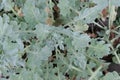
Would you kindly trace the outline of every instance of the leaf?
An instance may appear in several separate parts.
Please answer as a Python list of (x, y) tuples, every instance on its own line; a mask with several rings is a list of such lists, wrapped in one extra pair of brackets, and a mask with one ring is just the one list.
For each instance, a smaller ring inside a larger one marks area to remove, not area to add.
[(35, 32), (37, 35), (37, 36), (40, 40), (41, 41), (45, 40), (49, 35), (50, 34), (49, 27), (48, 25), (40, 24), (39, 24), (34, 27), (36, 28)]
[[(95, 19), (99, 17), (102, 10), (107, 7), (109, 2), (107, 1), (109, 0), (90, 0), (93, 1), (96, 5), (94, 7), (86, 8), (85, 9), (80, 11), (79, 14), (80, 15), (74, 18), (76, 20), (81, 20), (85, 22), (83, 23), (92, 23)], [(102, 6), (101, 7), (101, 5), (102, 5)]]
[[(39, 76), (37, 72), (36, 72), (23, 69), (19, 75), (11, 74), (10, 76), (10, 80), (17, 80), (15, 79), (20, 80), (43, 80), (40, 76), (40, 74)], [(27, 77), (26, 78), (26, 76), (27, 76)]]
[(40, 52), (40, 59), (43, 60), (48, 60), (48, 57), (51, 56), (52, 52), (51, 54), (52, 50), (51, 51), (50, 47), (46, 46), (45, 47), (44, 46)]
[(79, 35), (75, 34), (73, 39), (72, 44), (74, 47), (75, 51), (77, 50), (78, 52), (77, 53), (75, 52), (73, 52), (72, 59), (74, 60), (74, 64), (77, 66), (78, 66), (84, 70), (86, 67), (86, 58), (84, 54), (85, 54), (85, 49), (89, 44), (90, 40), (91, 40), (87, 34), (83, 34)]
[(110, 0), (110, 3), (115, 6), (120, 6), (119, 2), (120, 4), (120, 0), (115, 0), (117, 1), (114, 0)]
[(81, 32), (87, 31), (88, 29), (88, 25), (86, 24), (81, 23), (83, 22), (76, 22), (78, 23), (74, 24), (75, 28), (74, 26), (73, 30)]
[[(107, 5), (108, 7), (108, 2), (109, 4), (108, 0), (90, 0), (92, 1), (100, 7), (103, 7), (102, 8), (102, 9), (106, 7)], [(103, 6), (101, 6), (101, 5), (102, 5)]]
[(30, 24), (30, 26), (34, 27), (35, 25), (41, 22), (43, 22), (41, 23), (45, 22), (45, 19), (44, 21), (46, 14), (45, 12), (41, 12), (40, 9), (35, 6), (35, 0), (34, 1), (32, 0), (26, 0), (25, 4), (23, 5), (25, 5), (23, 9), (24, 19), (25, 17), (26, 22)]
[(67, 0), (60, 0), (58, 6), (60, 9), (60, 14), (64, 16), (66, 16), (70, 14), (69, 1)]
[[(30, 23), (29, 24), (34, 26), (36, 24), (40, 22), (39, 19), (41, 18), (37, 17), (40, 15), (39, 9), (35, 7), (35, 1), (31, 0), (26, 0), (25, 5), (23, 9), (23, 12), (26, 22)], [(38, 14), (35, 13), (38, 12)]]
[[(119, 76), (116, 72), (105, 74), (107, 75), (103, 76), (102, 72), (105, 68), (107, 65), (106, 66), (102, 66), (103, 69), (100, 70), (101, 66), (95, 72), (92, 72), (93, 68), (96, 69), (99, 65), (97, 62), (97, 60), (101, 62), (101, 58), (104, 56), (109, 54), (112, 50), (110, 47), (109, 41), (105, 41), (108, 40), (108, 36), (102, 37), (104, 38), (97, 37), (97, 39), (90, 38), (88, 34), (84, 33), (88, 28), (87, 23), (92, 23), (95, 19), (100, 17), (100, 15), (99, 15), (104, 8), (108, 7), (112, 7), (110, 13), (114, 14), (113, 12), (115, 8), (120, 6), (119, 2), (120, 0), (64, 0), (0, 0), (0, 80), (64, 80), (68, 79), (73, 80), (74, 78), (77, 80), (81, 80), (83, 79), (88, 80), (89, 77), (95, 80), (107, 80), (118, 78), (119, 80)], [(55, 20), (56, 14), (53, 8), (56, 8), (53, 6), (57, 6), (57, 10), (59, 15), (59, 18)], [(17, 16), (13, 16), (17, 13), (19, 14), (23, 13), (23, 17)], [(52, 10), (46, 13), (45, 8), (49, 8)], [(114, 53), (119, 53), (119, 49), (117, 46), (114, 51), (118, 51)], [(119, 30), (115, 30), (117, 31), (114, 33), (119, 33)], [(116, 34), (116, 38), (117, 36), (119, 37), (120, 36)], [(105, 30), (102, 34), (104, 35)], [(111, 16), (112, 18), (113, 20), (113, 16)], [(47, 25), (45, 21), (47, 21)], [(120, 28), (116, 27), (116, 29)], [(59, 13), (60, 10), (60, 15)], [(53, 25), (55, 26), (50, 26)]]
[[(64, 75), (62, 74), (61, 73), (59, 69), (60, 68), (55, 68), (50, 71), (52, 73), (50, 74), (49, 75), (49, 79), (48, 80), (52, 79), (53, 80), (61, 79), (62, 80), (66, 80)], [(54, 75), (57, 73), (59, 75)], [(60, 73), (59, 74), (59, 72), (60, 72)]]
[(26, 0), (16, 0), (15, 3), (16, 4), (21, 7), (23, 7)]
[(110, 52), (110, 45), (109, 44), (105, 44), (105, 42), (103, 41), (98, 41), (92, 40), (90, 47), (88, 49), (88, 55), (93, 56), (91, 57), (102, 58), (104, 56), (109, 54)]
[(33, 45), (33, 48), (32, 46), (31, 51), (26, 51), (30, 53), (29, 55), (28, 53), (29, 60), (28, 58), (27, 65), (29, 68), (35, 67), (34, 68), (41, 66), (41, 64), (43, 61), (47, 61), (48, 59), (48, 57), (50, 57), (52, 53), (52, 52), (51, 48), (47, 46), (47, 45), (41, 48), (40, 49), (39, 44), (35, 44), (37, 45)]
[(75, 20), (81, 20), (85, 22), (83, 23), (92, 23), (98, 16), (99, 18), (99, 15), (101, 11), (103, 8), (96, 6), (91, 8), (86, 8), (85, 10), (80, 12), (79, 15), (79, 17), (75, 17)]
[(120, 78), (119, 74), (116, 72), (112, 72), (110, 73), (111, 72), (107, 73), (102, 79), (99, 80), (119, 80)]
[(62, 50), (64, 50), (64, 41), (63, 43), (64, 37), (61, 36), (61, 35), (54, 33), (53, 34), (53, 40), (55, 44), (54, 47), (58, 47)]
[(80, 53), (74, 53), (75, 56), (73, 56), (74, 64), (84, 70), (85, 70), (86, 66), (86, 56), (85, 58), (84, 54)]
[[(13, 34), (12, 29), (12, 25), (10, 25), (6, 22), (4, 22), (4, 18), (0, 17), (0, 36), (3, 37), (4, 37), (4, 35), (10, 36), (11, 35), (9, 34)], [(14, 35), (12, 35), (12, 36), (13, 36)]]
[(14, 8), (14, 3), (10, 0), (2, 0), (1, 6), (5, 11), (9, 11), (12, 10), (13, 6)]
[(75, 50), (80, 50), (84, 48), (88, 47), (89, 43), (91, 39), (90, 38), (87, 34), (83, 34), (79, 35), (75, 34), (73, 39), (72, 44), (74, 46)]
[(3, 14), (3, 17), (4, 23), (9, 23), (10, 22), (10, 18), (7, 14)]
[(6, 68), (2, 71), (4, 71), (10, 69), (11, 69), (16, 66), (24, 66), (24, 62), (22, 62), (22, 60), (20, 58), (21, 54), (19, 54), (19, 52), (23, 52), (24, 47), (23, 43), (19, 37), (18, 38), (18, 33), (17, 35), (13, 29), (13, 26), (18, 26), (17, 23), (13, 25), (14, 24), (8, 24), (9, 21), (10, 23), (9, 17), (7, 15), (3, 15), (3, 19), (1, 16), (0, 19), (0, 43), (2, 47), (2, 52), (1, 57), (3, 58), (0, 58), (2, 67)]

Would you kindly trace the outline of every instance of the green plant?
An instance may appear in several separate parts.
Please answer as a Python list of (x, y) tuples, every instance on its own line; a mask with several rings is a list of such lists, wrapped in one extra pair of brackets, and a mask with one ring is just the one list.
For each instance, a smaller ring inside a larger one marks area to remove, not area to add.
[[(118, 80), (120, 76), (116, 72), (110, 73), (105, 76), (102, 73), (104, 69), (105, 69), (107, 65), (101, 58), (111, 53), (115, 56), (117, 63), (120, 63), (120, 58), (118, 55), (117, 50), (119, 46), (115, 48), (112, 45), (115, 39), (115, 38), (120, 37), (120, 33), (116, 30), (112, 30), (117, 35), (113, 40), (109, 40), (111, 29), (110, 28), (111, 24), (109, 24), (109, 28), (105, 28), (94, 22), (95, 19), (100, 17), (100, 13), (104, 8), (108, 6), (112, 9), (112, 6), (120, 6), (120, 0), (92, 0), (89, 2), (83, 2), (79, 0), (13, 0), (2, 0), (0, 3), (0, 79), (3, 80), (68, 80), (68, 79), (72, 80), (76, 79), (77, 80), (83, 79), (88, 80), (110, 80), (109, 76), (116, 77)], [(103, 38), (97, 37), (99, 38), (91, 38), (85, 32), (88, 28), (88, 23), (94, 23), (103, 28), (105, 33), (102, 33)], [(54, 12), (60, 16), (55, 19), (55, 15)], [(114, 21), (110, 18), (109, 22), (111, 23)], [(113, 16), (113, 14), (110, 10), (110, 16)], [(64, 27), (69, 26), (68, 29)], [(79, 4), (84, 4), (82, 6)], [(119, 28), (119, 26), (115, 28)], [(95, 71), (92, 70), (95, 69)]]

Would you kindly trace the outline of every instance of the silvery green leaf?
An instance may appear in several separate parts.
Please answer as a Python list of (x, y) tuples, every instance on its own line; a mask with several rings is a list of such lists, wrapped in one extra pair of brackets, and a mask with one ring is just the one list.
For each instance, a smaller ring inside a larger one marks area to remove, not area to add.
[(40, 24), (39, 24), (34, 27), (36, 28), (35, 33), (36, 33), (38, 38), (42, 41), (46, 39), (49, 35), (50, 34), (49, 27), (48, 25)]
[(73, 39), (72, 44), (76, 50), (80, 50), (80, 49), (88, 47), (90, 41), (91, 41), (90, 37), (86, 34), (83, 34), (79, 35), (76, 36), (76, 34)]
[[(50, 57), (52, 53), (51, 53), (53, 51), (50, 49), (50, 47), (46, 46), (41, 49), (40, 53), (38, 54), (40, 58), (40, 60), (48, 60), (48, 57)], [(40, 54), (40, 55), (39, 54)]]
[(75, 20), (81, 20), (85, 22), (83, 23), (92, 23), (98, 16), (99, 18), (99, 15), (101, 11), (103, 8), (97, 6), (90, 8), (86, 8), (85, 10), (81, 11), (78, 18), (76, 16)]
[(3, 49), (6, 54), (12, 55), (18, 53), (18, 51), (23, 51), (23, 44), (19, 38), (16, 42), (17, 43), (13, 43), (10, 41), (8, 41), (9, 39), (5, 41), (4, 41), (2, 45), (3, 45)]
[[(33, 50), (29, 52), (28, 50), (29, 54), (28, 55), (29, 58), (27, 64), (27, 66), (31, 68), (32, 67), (39, 67), (40, 66), (42, 61), (48, 60), (48, 57), (50, 57), (52, 53), (52, 51), (50, 47), (46, 46), (45, 46), (40, 49), (41, 48), (37, 45), (34, 45), (33, 48)], [(39, 62), (39, 63), (38, 64), (38, 62)]]
[(27, 23), (23, 22), (22, 21), (19, 25), (21, 30), (24, 31), (26, 30), (28, 26)]
[(7, 14), (3, 14), (3, 19), (5, 24), (6, 23), (10, 22), (10, 19), (8, 15)]
[(86, 66), (86, 58), (83, 53), (74, 53), (75, 57), (74, 55), (74, 64), (84, 70), (85, 70)]
[(106, 55), (110, 54), (110, 44), (105, 44), (105, 42), (103, 41), (99, 41), (93, 40), (92, 39), (91, 44), (88, 50), (88, 55), (93, 56), (97, 58), (101, 58)]
[(14, 3), (10, 0), (2, 0), (1, 6), (2, 5), (3, 6), (5, 11), (8, 11), (12, 10), (12, 9), (14, 5)]
[[(46, 13), (42, 11), (38, 8), (35, 6), (35, 1), (31, 0), (26, 0), (25, 5), (23, 9), (24, 19), (25, 17), (26, 22), (30, 24), (31, 27), (33, 27), (37, 24), (41, 22), (42, 22), (42, 23), (46, 21), (44, 20), (46, 15)], [(44, 3), (44, 5), (45, 5), (45, 4)]]
[(120, 78), (120, 77), (118, 73), (114, 71), (115, 72), (111, 72), (107, 73), (102, 79), (99, 80), (119, 80)]
[[(69, 1), (70, 0), (60, 0), (59, 4), (58, 5), (60, 9), (60, 13), (64, 16), (66, 16), (70, 14)], [(65, 4), (64, 5), (64, 3), (65, 3)]]
[(24, 46), (22, 40), (21, 39), (17, 39), (16, 41), (18, 46), (19, 51), (23, 51), (24, 50)]
[(89, 26), (86, 24), (81, 23), (83, 22), (76, 22), (78, 23), (74, 24), (75, 28), (74, 26), (73, 30), (81, 32), (83, 32), (87, 30), (88, 30)]
[(120, 3), (119, 5), (120, 1), (120, 0), (110, 0), (110, 3), (115, 6), (120, 6)]
[[(98, 5), (99, 7), (106, 8), (104, 7), (108, 6), (109, 0), (90, 0), (92, 1)], [(102, 5), (102, 6), (101, 7), (101, 5)]]
[(38, 15), (34, 12), (36, 12), (36, 9), (39, 13), (38, 8), (35, 7), (35, 1), (31, 0), (26, 0), (25, 5), (23, 9), (24, 16), (27, 23), (29, 23), (31, 25), (35, 26), (35, 24), (39, 23), (38, 17), (40, 19), (38, 16), (41, 14)]
[(45, 5), (47, 1), (47, 0), (36, 0), (35, 3), (36, 6), (41, 9), (43, 9), (47, 6)]
[(15, 0), (15, 4), (16, 4), (21, 7), (23, 7), (26, 0)]

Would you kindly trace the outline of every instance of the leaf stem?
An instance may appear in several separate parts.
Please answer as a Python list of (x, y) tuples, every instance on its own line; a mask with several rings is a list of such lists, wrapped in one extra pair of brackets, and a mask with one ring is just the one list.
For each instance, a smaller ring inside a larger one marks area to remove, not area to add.
[(94, 61), (98, 64), (101, 64), (100, 61), (99, 61), (96, 59), (87, 55), (85, 55), (85, 56)]
[(72, 65), (69, 65), (70, 68), (75, 70), (79, 72), (81, 72), (83, 71), (78, 68)]
[(112, 45), (111, 48), (119, 64), (120, 64), (120, 59), (113, 47)]
[(79, 15), (79, 11), (78, 11), (73, 8), (69, 6), (69, 8), (75, 12), (75, 13)]
[(61, 80), (60, 75), (59, 68), (57, 68), (58, 70), (58, 80)]
[(18, 16), (18, 15), (15, 10), (11, 7), (12, 12), (17, 16)]
[(35, 31), (16, 31), (16, 33), (35, 33)]
[(101, 66), (99, 66), (97, 70), (93, 73), (92, 73), (91, 77), (87, 80), (93, 80), (93, 79), (102, 68), (102, 64)]
[(107, 40), (108, 44), (109, 42), (111, 46), (110, 47), (112, 52), (113, 50), (113, 53), (115, 56), (119, 64), (120, 64), (120, 59), (116, 52), (116, 51), (113, 46), (112, 42), (109, 40)]

